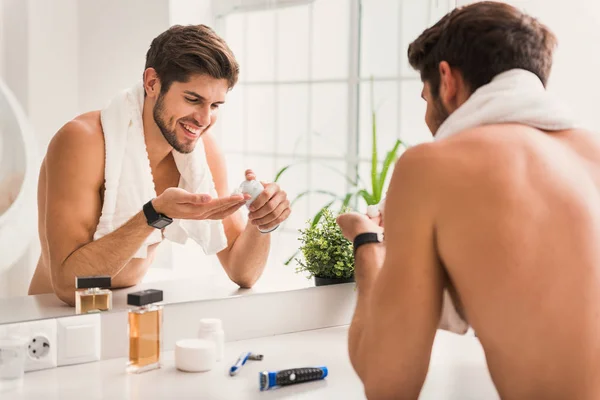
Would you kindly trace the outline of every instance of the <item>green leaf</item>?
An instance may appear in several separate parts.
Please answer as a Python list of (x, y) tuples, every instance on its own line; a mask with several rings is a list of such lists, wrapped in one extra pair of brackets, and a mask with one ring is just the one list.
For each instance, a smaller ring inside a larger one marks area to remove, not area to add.
[(279, 170), (276, 174), (275, 179), (274, 177), (274, 182), (278, 182), (279, 179), (284, 172), (294, 165), (295, 164), (289, 164)]
[(284, 266), (285, 264), (286, 266), (290, 264), (298, 254), (300, 251), (301, 250), (296, 250), (295, 253), (284, 262)]
[(298, 200), (307, 195), (312, 193), (323, 194), (328, 195), (336, 199), (342, 200), (340, 199), (343, 199), (335, 193), (333, 192), (322, 190), (307, 190), (305, 191), (300, 193), (291, 201), (290, 206), (290, 207), (294, 205)]
[(372, 191), (373, 195), (376, 195), (380, 189), (379, 190), (378, 167), (377, 135), (377, 129), (376, 114), (374, 104), (374, 89), (373, 77), (371, 77), (370, 84), (371, 108), (372, 126), (372, 144), (371, 167), (371, 175)]
[(355, 195), (355, 193), (347, 193), (342, 203), (341, 211), (340, 212), (345, 209), (349, 207), (348, 206), (351, 200)]
[(372, 205), (377, 204), (375, 200), (372, 195), (365, 190), (363, 189), (358, 192), (358, 196), (359, 195), (364, 199), (367, 204), (368, 205)]
[(382, 196), (382, 192), (388, 172), (390, 167), (397, 159), (397, 154), (399, 147), (403, 144), (401, 140), (397, 139), (393, 149), (388, 152), (384, 161), (381, 173), (379, 177), (379, 191), (374, 193), (374, 199), (378, 204), (381, 200)]
[(323, 215), (323, 214), (335, 201), (335, 200), (328, 203), (323, 207), (318, 212), (313, 219), (311, 225), (313, 227), (317, 225)]

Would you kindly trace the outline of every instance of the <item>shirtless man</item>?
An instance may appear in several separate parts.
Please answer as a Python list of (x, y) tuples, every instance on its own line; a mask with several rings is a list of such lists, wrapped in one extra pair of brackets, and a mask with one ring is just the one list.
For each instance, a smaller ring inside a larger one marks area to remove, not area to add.
[[(600, 141), (595, 134), (578, 128), (549, 132), (518, 124), (479, 126), (439, 140), (409, 149), (398, 161), (389, 188), (384, 216), (385, 241), (356, 246), (356, 279), (358, 287), (358, 301), (349, 334), (349, 355), (370, 399), (417, 399), (424, 382), (441, 311), (443, 287), (455, 287), (455, 299), (481, 342), (495, 387), (503, 399), (600, 399), (600, 197)], [(542, 24), (507, 4), (483, 2), (454, 10), (410, 45), (408, 54), (411, 65), (420, 72), (424, 84), (423, 97), (427, 103), (426, 122), (432, 133), (478, 89), (500, 73), (517, 68), (535, 73), (545, 85), (550, 71), (555, 38)], [(379, 231), (379, 226), (361, 214), (340, 215), (338, 222), (350, 242), (360, 234)]]
[[(252, 204), (246, 226), (239, 210), (249, 195), (230, 195), (223, 154), (209, 128), (216, 122), (219, 105), (224, 104), (227, 92), (236, 84), (239, 67), (230, 49), (210, 28), (200, 25), (171, 28), (154, 39), (148, 52), (143, 77), (145, 93), (142, 114), (144, 136), (157, 197), (150, 200), (156, 212), (175, 219), (222, 220), (228, 246), (217, 254), (224, 269), (232, 281), (242, 287), (251, 287), (261, 275), (269, 252), (270, 235), (260, 233), (274, 228), (290, 215), (290, 204), (285, 193), (275, 184), (265, 184), (265, 189)], [(152, 263), (157, 244), (149, 246), (147, 258), (132, 258), (142, 243), (156, 228), (150, 225), (140, 203), (138, 213), (122, 226), (98, 240), (92, 240), (102, 211), (105, 177), (105, 145), (99, 110), (80, 115), (62, 127), (52, 140), (41, 168), (38, 193), (39, 229), (42, 251), (28, 294), (54, 293), (64, 302), (74, 305), (75, 276), (111, 275), (113, 288), (127, 287), (139, 283)], [(202, 139), (218, 197), (190, 193), (178, 188), (180, 176), (172, 154), (173, 149), (181, 153), (190, 153), (198, 141)], [(246, 171), (247, 179), (255, 178), (252, 171)]]

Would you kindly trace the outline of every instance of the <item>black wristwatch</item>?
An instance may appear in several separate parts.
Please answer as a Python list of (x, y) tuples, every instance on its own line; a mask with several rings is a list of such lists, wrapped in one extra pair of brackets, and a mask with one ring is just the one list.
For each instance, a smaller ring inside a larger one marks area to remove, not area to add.
[(157, 229), (162, 229), (171, 224), (174, 220), (163, 214), (158, 213), (153, 206), (151, 200), (143, 206), (143, 211), (145, 216), (147, 220), (148, 225), (153, 227)]
[(370, 243), (383, 243), (383, 233), (366, 232), (368, 233), (362, 233), (356, 236), (353, 242), (354, 252), (355, 256), (358, 248), (362, 245)]

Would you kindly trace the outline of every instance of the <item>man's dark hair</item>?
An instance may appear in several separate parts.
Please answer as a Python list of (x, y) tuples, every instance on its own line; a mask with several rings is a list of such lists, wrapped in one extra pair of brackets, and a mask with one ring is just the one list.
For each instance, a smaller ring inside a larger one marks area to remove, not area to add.
[(410, 65), (421, 74), (421, 80), (430, 84), (432, 94), (438, 97), (440, 84), (439, 63), (445, 60), (452, 67), (460, 71), (471, 92), (488, 83), (498, 74), (516, 68), (527, 70), (537, 75), (545, 87), (551, 70), (553, 53), (557, 43), (556, 37), (549, 29), (534, 18), (505, 3), (485, 1), (458, 8), (449, 13), (434, 25), (426, 30), (409, 46), (408, 55)]
[(192, 74), (205, 74), (217, 79), (227, 79), (229, 89), (233, 88), (237, 81), (239, 73), (239, 66), (232, 52), (223, 39), (218, 36), (212, 29), (204, 25), (191, 25), (185, 26), (175, 25), (155, 38), (152, 42), (146, 56), (145, 69), (154, 67), (161, 82), (161, 92), (166, 92), (173, 82), (187, 82)]

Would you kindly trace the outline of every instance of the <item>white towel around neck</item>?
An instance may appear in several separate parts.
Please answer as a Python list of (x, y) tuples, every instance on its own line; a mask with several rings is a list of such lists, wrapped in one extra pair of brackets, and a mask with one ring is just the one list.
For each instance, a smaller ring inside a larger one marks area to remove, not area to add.
[(435, 135), (435, 140), (440, 140), (479, 126), (498, 124), (511, 123), (524, 125), (547, 131), (556, 131), (576, 128), (577, 125), (571, 113), (559, 99), (547, 91), (538, 77), (534, 73), (520, 69), (513, 69), (500, 74), (493, 78), (490, 83), (479, 88), (454, 112), (442, 123)]
[[(478, 126), (511, 123), (524, 125), (547, 131), (556, 131), (576, 128), (578, 125), (571, 113), (558, 99), (546, 90), (541, 81), (536, 75), (528, 71), (520, 69), (513, 69), (500, 74), (493, 78), (490, 83), (479, 88), (454, 112), (444, 121), (436, 133), (434, 140), (442, 140)], [(444, 289), (442, 313), (439, 328), (453, 332), (463, 334), (468, 331), (469, 325), (458, 312), (448, 291)], [(383, 212), (384, 200), (377, 207)], [(373, 208), (369, 211), (374, 212)]]
[[(117, 229), (140, 211), (145, 203), (157, 196), (145, 142), (142, 115), (144, 100), (144, 87), (139, 83), (133, 87), (117, 95), (101, 113), (101, 120), (105, 141), (105, 189), (102, 213), (94, 237), (97, 240)], [(207, 254), (214, 254), (224, 249), (228, 244), (221, 221), (205, 220), (175, 220), (172, 224), (164, 229), (164, 237), (172, 241), (183, 244), (190, 238), (197, 242)], [(205, 193), (217, 198), (213, 179), (207, 163), (203, 143), (200, 138), (193, 152), (186, 155), (173, 150), (173, 156), (180, 175), (179, 187), (192, 193)], [(160, 242), (162, 238), (161, 231), (157, 229), (146, 239), (133, 258), (147, 258), (147, 246)]]

